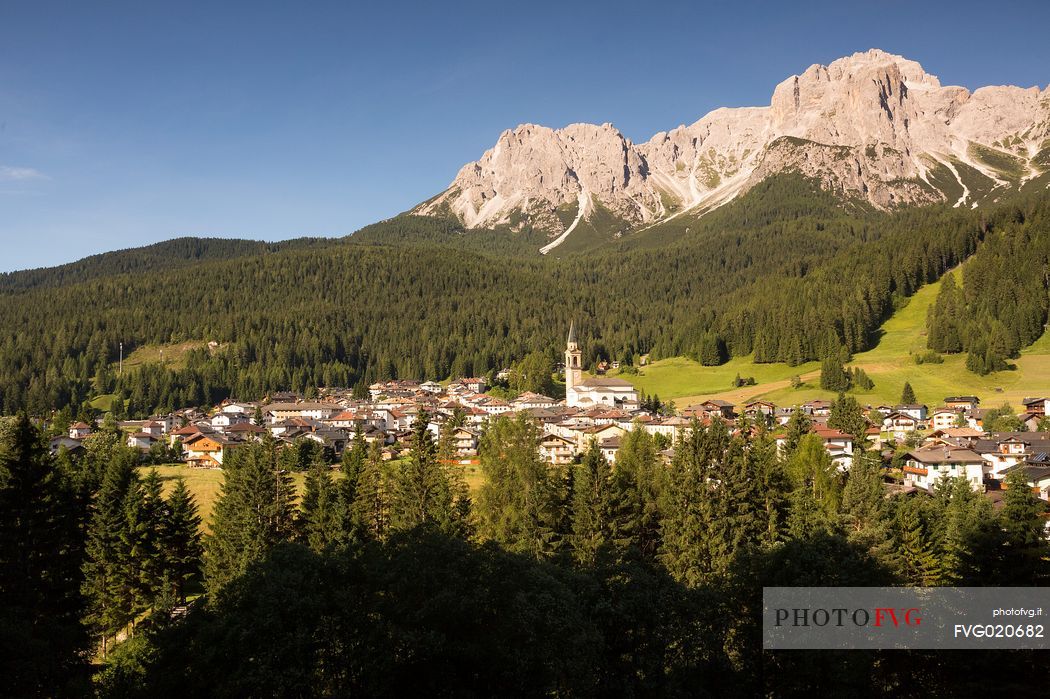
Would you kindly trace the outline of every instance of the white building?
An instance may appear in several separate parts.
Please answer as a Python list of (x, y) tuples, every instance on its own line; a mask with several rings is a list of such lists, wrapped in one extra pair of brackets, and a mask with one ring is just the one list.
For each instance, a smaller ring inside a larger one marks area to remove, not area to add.
[(565, 356), (566, 404), (571, 407), (618, 406), (627, 403), (637, 404), (638, 400), (638, 392), (629, 382), (621, 379), (601, 377), (582, 379), (582, 353), (578, 347), (574, 320), (570, 326)]
[(906, 485), (912, 485), (931, 491), (938, 481), (952, 477), (964, 477), (975, 491), (983, 492), (984, 487), (983, 480), (986, 462), (980, 455), (969, 449), (947, 445), (930, 445), (908, 453), (904, 468), (904, 480)]

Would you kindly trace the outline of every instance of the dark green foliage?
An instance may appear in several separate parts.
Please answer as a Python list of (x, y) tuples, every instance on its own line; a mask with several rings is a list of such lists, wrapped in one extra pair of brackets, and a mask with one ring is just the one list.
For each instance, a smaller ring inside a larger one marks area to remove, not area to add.
[(855, 398), (840, 393), (837, 399), (832, 405), (827, 425), (832, 428), (837, 429), (852, 436), (857, 447), (862, 447), (866, 440), (866, 432), (869, 424), (863, 413), (862, 409)]
[(917, 399), (913, 389), (909, 382), (905, 382), (902, 391), (900, 403), (904, 405), (912, 405), (917, 403)]
[[(852, 353), (872, 345), (878, 325), (892, 313), (895, 303), (970, 255), (986, 232), (1019, 227), (1004, 215), (939, 207), (888, 214), (856, 209), (847, 214), (836, 200), (800, 178), (786, 177), (764, 183), (740, 200), (687, 224), (667, 245), (648, 247), (649, 233), (579, 255), (541, 257), (517, 247), (513, 234), (464, 233), (448, 221), (407, 216), (379, 224), (346, 240), (262, 248), (232, 259), (209, 255), (132, 274), (122, 267), (123, 253), (99, 262), (109, 273), (72, 274), (43, 271), (38, 282), (0, 287), (0, 325), (23, 330), (0, 341), (0, 409), (10, 413), (24, 406), (41, 413), (105, 393), (122, 393), (130, 416), (142, 416), (156, 409), (213, 403), (228, 395), (259, 399), (269, 391), (326, 386), (366, 386), (376, 378), (434, 378), (480, 374), (512, 364), (532, 352), (561, 347), (570, 314), (583, 307), (591, 315), (584, 356), (625, 357), (648, 353), (655, 359), (704, 351), (705, 362), (753, 353), (756, 361), (800, 362), (827, 357), (842, 346)], [(129, 351), (143, 344), (213, 340), (225, 343), (221, 350), (191, 350), (179, 370), (150, 363), (114, 376), (118, 341)], [(1013, 310), (1003, 301), (987, 312), (1002, 311), (1007, 351), (1021, 347), (1042, 324), (1024, 303)], [(1038, 267), (1037, 254), (1026, 265), (1024, 281), (1009, 282), (1018, 293), (1040, 283), (1027, 272)], [(1026, 204), (1024, 230), (1035, 227), (1043, 204)], [(1002, 273), (978, 268), (965, 293)], [(390, 324), (390, 317), (417, 320)], [(160, 300), (178, 297), (174, 308)]]
[(985, 414), (982, 420), (982, 425), (985, 432), (1025, 432), (1027, 428), (1007, 402), (998, 407), (988, 410)]
[(298, 529), (300, 540), (313, 550), (319, 552), (346, 540), (342, 527), (344, 523), (342, 516), (343, 503), (338, 486), (334, 481), (328, 465), (322, 460), (317, 460), (310, 469), (305, 480), (304, 492), (300, 506)]
[(184, 602), (188, 588), (199, 583), (203, 550), (200, 528), (201, 520), (195, 499), (186, 487), (184, 480), (180, 476), (168, 496), (163, 518), (162, 533), (163, 552), (166, 557), (172, 590), (177, 601)]
[(553, 370), (553, 365), (549, 357), (542, 352), (536, 351), (528, 354), (522, 360), (511, 367), (508, 379), (510, 390), (516, 394), (528, 391), (548, 395), (552, 393), (554, 389), (552, 376)]
[(430, 416), (421, 410), (413, 427), (412, 445), (409, 456), (394, 473), (391, 523), (394, 530), (405, 530), (420, 527), (434, 528), (449, 534), (464, 533), (467, 523), (463, 505), (469, 502), (466, 486), (454, 471), (438, 460), (435, 445), (427, 424)]
[(623, 437), (621, 447), (617, 453), (616, 465), (612, 477), (613, 528), (616, 545), (647, 561), (654, 562), (660, 543), (660, 517), (659, 504), (666, 481), (655, 441), (651, 435), (643, 429), (637, 428), (630, 431)]
[(4, 693), (13, 696), (49, 696), (81, 693), (76, 684), (83, 676), (83, 656), (89, 642), (79, 621), (84, 608), (79, 594), (81, 557), (83, 552), (80, 503), (71, 484), (48, 456), (39, 433), (23, 414), (8, 425), (0, 425), (0, 599), (0, 675)]
[(290, 476), (279, 468), (275, 442), (266, 435), (263, 442), (244, 446), (232, 451), (224, 460), (224, 479), (221, 496), (215, 507), (211, 532), (206, 541), (205, 562), (205, 576), (208, 592), (213, 594), (246, 570), (253, 563), (260, 560), (277, 544), (291, 539), (294, 533), (294, 488)]
[(515, 417), (501, 416), (490, 422), (481, 439), (479, 446), (480, 466), (485, 479), (477, 498), (478, 535), (485, 540), (492, 540), (512, 552), (525, 553), (541, 558), (553, 554), (558, 546), (557, 525), (557, 510), (560, 498), (557, 472), (540, 458), (537, 449), (541, 434), (537, 425), (522, 412)]
[(613, 538), (613, 494), (611, 480), (611, 468), (596, 442), (592, 440), (581, 462), (575, 469), (572, 508), (572, 530), (571, 543), (574, 557), (582, 565), (594, 565), (601, 554), (611, 545)]
[(988, 225), (991, 230), (980, 247), (964, 268), (962, 289), (950, 277), (946, 278), (928, 317), (928, 347), (941, 352), (967, 352), (967, 369), (982, 375), (1008, 369), (1008, 361), (1043, 334), (1050, 307), (1050, 280), (1045, 273), (1050, 255), (1050, 220), (1045, 203), (1021, 200), (992, 213)]
[(1045, 529), (1046, 520), (1043, 514), (1046, 509), (1046, 503), (1038, 498), (1027, 482), (1027, 477), (1022, 469), (1015, 469), (1004, 480), (1005, 490), (1002, 509), (999, 513), (999, 524), (1003, 532), (1004, 538), (1002, 549), (1003, 559), (1001, 566), (1005, 579), (999, 582), (1005, 585), (1045, 585), (1050, 571), (1050, 544), (1047, 540)]
[(850, 379), (850, 375), (845, 368), (841, 352), (835, 352), (823, 359), (821, 367), (820, 382), (821, 388), (829, 391), (842, 392), (849, 390), (851, 386)]

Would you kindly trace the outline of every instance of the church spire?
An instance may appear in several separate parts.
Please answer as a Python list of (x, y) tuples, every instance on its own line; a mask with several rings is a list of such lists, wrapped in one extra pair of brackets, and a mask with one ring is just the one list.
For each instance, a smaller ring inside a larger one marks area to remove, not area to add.
[(571, 322), (567, 340), (567, 344), (577, 344), (577, 339), (574, 318)]

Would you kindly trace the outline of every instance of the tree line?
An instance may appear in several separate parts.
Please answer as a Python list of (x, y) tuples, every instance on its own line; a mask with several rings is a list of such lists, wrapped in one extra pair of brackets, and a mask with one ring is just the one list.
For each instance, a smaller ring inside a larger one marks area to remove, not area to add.
[[(254, 400), (276, 390), (308, 391), (318, 386), (365, 387), (377, 379), (486, 375), (537, 351), (556, 363), (571, 318), (579, 321), (585, 364), (604, 358), (630, 365), (642, 353), (654, 358), (689, 355), (709, 364), (752, 353), (756, 361), (796, 364), (871, 347), (880, 324), (914, 291), (981, 250), (1009, 249), (1014, 260), (1045, 230), (1045, 201), (1022, 199), (985, 212), (938, 206), (887, 213), (846, 205), (797, 176), (767, 180), (743, 198), (679, 229), (632, 234), (607, 247), (558, 258), (535, 256), (510, 232), (464, 231), (453, 222), (403, 215), (345, 239), (255, 248), (248, 244), (195, 250), (189, 242), (163, 251), (174, 260), (162, 265), (155, 250), (141, 263), (126, 262), (123, 252), (92, 261), (86, 268), (44, 270), (0, 284), (0, 324), (12, 331), (0, 340), (0, 411), (11, 414), (25, 408), (39, 415), (101, 395), (120, 394), (134, 417), (187, 405), (211, 404), (228, 396)], [(977, 318), (996, 318), (1010, 332), (1006, 352), (1030, 343), (1046, 310), (1029, 313), (1030, 304), (1010, 304), (1011, 298), (1038, 288), (1038, 258), (1028, 262), (1024, 278), (1012, 282), (1012, 262), (982, 265), (989, 252), (976, 259), (971, 281)], [(118, 348), (200, 341), (179, 365), (149, 364), (117, 375)], [(219, 350), (203, 347), (208, 339), (221, 343)], [(997, 325), (988, 319), (989, 343)]]
[[(195, 503), (178, 482), (165, 497), (155, 472), (133, 470), (126, 448), (101, 434), (83, 457), (48, 456), (40, 435), (24, 416), (5, 428), (0, 446), (1, 590), (5, 597), (2, 660), (9, 689), (22, 696), (89, 692), (87, 660), (104, 652), (92, 684), (105, 696), (305, 694), (330, 697), (355, 692), (382, 695), (441, 692), (594, 695), (702, 694), (728, 696), (802, 692), (813, 686), (899, 695), (970, 693), (983, 683), (982, 666), (1019, 691), (1035, 689), (1024, 654), (992, 653), (963, 657), (934, 653), (774, 653), (760, 650), (762, 585), (1041, 585), (1047, 582), (1050, 553), (1043, 531), (1043, 505), (1016, 473), (1008, 477), (999, 512), (961, 480), (947, 480), (931, 494), (886, 496), (882, 459), (875, 450), (860, 448), (847, 475), (836, 468), (802, 412), (794, 414), (781, 450), (763, 425), (693, 424), (667, 464), (655, 439), (639, 428), (626, 434), (613, 466), (594, 443), (576, 464), (554, 468), (536, 453), (540, 427), (525, 415), (496, 417), (483, 432), (478, 450), (483, 483), (471, 492), (455, 463), (450, 426), (434, 439), (422, 421), (415, 426), (408, 457), (392, 463), (358, 434), (335, 473), (323, 458), (312, 464), (300, 498), (271, 439), (232, 452), (208, 534), (201, 537)], [(855, 398), (838, 398), (828, 424), (850, 433), (864, 432), (863, 416)], [(201, 592), (184, 617), (172, 611)]]

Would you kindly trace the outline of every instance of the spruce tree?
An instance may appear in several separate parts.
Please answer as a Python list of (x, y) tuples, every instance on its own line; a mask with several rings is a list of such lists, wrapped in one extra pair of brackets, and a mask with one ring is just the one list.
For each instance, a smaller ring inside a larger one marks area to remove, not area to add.
[(910, 383), (906, 382), (902, 390), (900, 403), (904, 405), (912, 405), (917, 403), (917, 399)]
[(301, 541), (315, 551), (320, 553), (341, 541), (341, 526), (339, 490), (333, 479), (328, 466), (323, 460), (317, 459), (307, 474), (299, 519), (299, 536)]
[(156, 469), (150, 469), (142, 482), (142, 497), (138, 520), (141, 530), (138, 554), (133, 553), (133, 558), (137, 559), (139, 581), (143, 607), (153, 609), (157, 607), (157, 599), (165, 593), (171, 581), (167, 579), (167, 564), (163, 537), (165, 516), (167, 505), (163, 497), (163, 484)]
[(934, 586), (940, 584), (943, 579), (938, 553), (937, 542), (929, 535), (920, 513), (921, 502), (917, 499), (905, 498), (899, 503), (895, 525), (896, 557), (897, 567), (905, 581), (910, 585), (921, 586)]
[(166, 573), (176, 602), (185, 604), (187, 590), (199, 581), (202, 561), (203, 547), (200, 527), (202, 523), (194, 496), (189, 491), (183, 478), (179, 476), (166, 500), (162, 525), (162, 539)]
[(887, 560), (892, 553), (886, 541), (889, 533), (887, 523), (886, 492), (883, 482), (883, 467), (878, 452), (863, 450), (855, 453), (852, 466), (848, 474), (842, 497), (842, 521), (849, 541), (864, 548), (877, 558)]
[(1002, 569), (1007, 577), (999, 584), (1028, 585), (1042, 585), (1046, 583), (1050, 562), (1050, 545), (1046, 539), (1044, 512), (1047, 504), (1038, 498), (1029, 485), (1025, 469), (1018, 468), (1011, 471), (1004, 480), (1003, 506), (999, 513), (998, 521), (1004, 535)]
[(783, 449), (783, 456), (788, 459), (797, 448), (799, 443), (804, 436), (809, 433), (812, 426), (812, 421), (809, 415), (804, 412), (801, 408), (796, 407), (789, 418), (786, 428), (785, 441)]
[(391, 479), (385, 462), (382, 457), (382, 447), (378, 441), (373, 441), (369, 447), (367, 458), (360, 473), (353, 503), (351, 507), (351, 517), (355, 527), (363, 537), (375, 541), (385, 541), (389, 534), (391, 523)]
[(343, 477), (337, 484), (339, 499), (338, 507), (339, 525), (339, 541), (344, 544), (348, 544), (358, 541), (361, 535), (360, 528), (354, 514), (354, 506), (360, 481), (368, 456), (368, 446), (359, 425), (355, 430), (352, 442), (345, 447), (341, 459), (341, 469)]
[(855, 398), (841, 393), (832, 405), (827, 425), (851, 436), (854, 441), (855, 448), (862, 448), (866, 440), (868, 423), (859, 404)]
[(820, 506), (829, 521), (836, 520), (841, 500), (842, 483), (841, 478), (825, 447), (821, 436), (811, 433), (803, 437), (795, 451), (787, 461), (786, 470), (796, 489), (806, 488), (811, 491), (814, 502)]
[(127, 533), (128, 519), (126, 507), (129, 493), (135, 493), (139, 486), (133, 462), (122, 454), (116, 454), (107, 469), (94, 503), (93, 512), (87, 531), (86, 558), (83, 570), (84, 578), (82, 590), (88, 604), (85, 621), (100, 639), (103, 655), (108, 651), (108, 639), (132, 621), (135, 614), (137, 575), (130, 559), (128, 544), (134, 538)]
[(480, 468), (485, 477), (477, 498), (478, 533), (481, 538), (494, 541), (508, 550), (541, 558), (552, 554), (556, 547), (556, 522), (558, 502), (558, 486), (549, 465), (542, 460), (538, 451), (540, 432), (535, 422), (524, 412), (512, 417), (500, 416), (489, 422), (479, 444)]
[(620, 547), (635, 550), (645, 560), (654, 561), (660, 545), (660, 518), (659, 505), (663, 480), (660, 460), (653, 437), (637, 422), (623, 438), (617, 457), (612, 479), (613, 526), (615, 542)]
[(612, 540), (612, 506), (611, 469), (595, 440), (592, 440), (582, 462), (575, 468), (574, 487), (574, 496), (572, 504), (572, 534), (571, 541), (574, 558), (583, 565), (593, 565)]
[(215, 506), (211, 533), (205, 541), (205, 578), (208, 592), (213, 595), (231, 580), (241, 574), (253, 563), (260, 560), (277, 544), (291, 539), (294, 532), (294, 486), (287, 472), (279, 468), (275, 442), (266, 434), (261, 443), (242, 446), (232, 452), (224, 464), (224, 479), (219, 500)]
[(39, 696), (73, 694), (69, 684), (83, 668), (83, 654), (88, 640), (79, 618), (84, 609), (79, 587), (83, 548), (81, 503), (74, 488), (52, 464), (37, 430), (24, 414), (17, 417), (0, 436), (0, 614), (0, 637), (5, 652), (0, 656), (0, 673), (6, 693), (15, 696)]
[(395, 476), (392, 524), (395, 529), (404, 530), (420, 527), (433, 527), (450, 534), (459, 532), (464, 523), (462, 513), (457, 507), (457, 500), (467, 497), (465, 491), (445, 466), (438, 461), (435, 447), (428, 425), (429, 417), (426, 411), (420, 411), (414, 427), (409, 459), (402, 463)]

